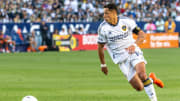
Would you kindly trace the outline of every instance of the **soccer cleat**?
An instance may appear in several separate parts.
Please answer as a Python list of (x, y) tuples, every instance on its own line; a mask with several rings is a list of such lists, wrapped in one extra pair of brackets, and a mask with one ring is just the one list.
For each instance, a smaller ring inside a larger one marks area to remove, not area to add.
[(158, 87), (163, 88), (164, 86), (164, 84), (160, 79), (156, 78), (155, 74), (154, 73), (150, 73), (149, 76), (152, 80), (153, 78), (153, 83), (157, 85)]

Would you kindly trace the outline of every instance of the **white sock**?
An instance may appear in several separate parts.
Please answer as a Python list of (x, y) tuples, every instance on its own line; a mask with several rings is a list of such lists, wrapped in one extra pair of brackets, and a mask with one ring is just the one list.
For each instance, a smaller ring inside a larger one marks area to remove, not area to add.
[(151, 83), (147, 85), (144, 86), (144, 89), (146, 93), (149, 97), (151, 101), (157, 101), (157, 98), (155, 90), (151, 79), (148, 78), (147, 81), (148, 79), (151, 80)]

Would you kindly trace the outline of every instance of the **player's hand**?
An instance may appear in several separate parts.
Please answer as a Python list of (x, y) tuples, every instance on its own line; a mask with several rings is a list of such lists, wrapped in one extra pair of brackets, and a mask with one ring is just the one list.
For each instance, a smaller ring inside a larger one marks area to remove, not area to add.
[(108, 74), (108, 70), (107, 67), (101, 67), (101, 71), (106, 75)]
[(125, 49), (127, 50), (129, 54), (133, 54), (135, 51), (135, 47), (136, 46), (132, 45), (127, 48)]

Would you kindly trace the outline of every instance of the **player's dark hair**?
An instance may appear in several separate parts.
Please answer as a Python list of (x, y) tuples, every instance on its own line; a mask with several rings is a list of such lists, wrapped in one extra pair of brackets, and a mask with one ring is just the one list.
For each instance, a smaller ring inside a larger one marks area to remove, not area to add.
[(112, 3), (105, 5), (104, 8), (108, 8), (110, 10), (115, 10), (118, 14), (118, 10), (116, 4)]

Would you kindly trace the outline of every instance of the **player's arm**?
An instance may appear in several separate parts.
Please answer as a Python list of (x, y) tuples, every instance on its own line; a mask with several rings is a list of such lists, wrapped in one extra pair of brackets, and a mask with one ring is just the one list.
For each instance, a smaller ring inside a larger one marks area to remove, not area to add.
[[(138, 27), (135, 27), (133, 30), (133, 34), (134, 32), (137, 36), (138, 34), (137, 40), (135, 42), (138, 46), (142, 44), (145, 39), (145, 35), (146, 36), (144, 32)], [(127, 49), (130, 54), (133, 54), (135, 51), (135, 47), (136, 46), (132, 45), (127, 48)]]
[(104, 25), (100, 25), (98, 29), (98, 42), (97, 40), (98, 44), (98, 52), (99, 58), (101, 65), (100, 64), (101, 68), (101, 70), (106, 76), (108, 74), (108, 70), (105, 62), (104, 53), (104, 47), (107, 42), (106, 32), (104, 28), (102, 26)]
[(108, 70), (105, 62), (104, 55), (104, 45), (106, 44), (98, 43), (98, 52), (99, 58), (101, 65), (101, 70), (106, 76), (108, 74)]
[(101, 64), (105, 64), (104, 55), (104, 45), (106, 44), (99, 44), (98, 42), (98, 53), (100, 61)]
[(138, 35), (137, 39), (135, 43), (139, 46), (140, 45), (144, 42), (146, 35), (139, 27), (135, 27), (134, 31), (133, 29), (133, 34), (134, 32), (137, 36)]

